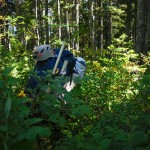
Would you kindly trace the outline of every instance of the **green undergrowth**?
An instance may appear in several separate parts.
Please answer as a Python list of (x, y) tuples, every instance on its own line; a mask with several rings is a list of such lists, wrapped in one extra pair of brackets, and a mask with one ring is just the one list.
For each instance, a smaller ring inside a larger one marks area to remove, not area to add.
[[(79, 149), (88, 150), (150, 150), (150, 144), (150, 79), (149, 60), (146, 56), (144, 60), (145, 61), (144, 65), (138, 65), (137, 61), (131, 61), (131, 59), (127, 53), (122, 57), (117, 55), (110, 59), (102, 58), (96, 61), (87, 61), (87, 68), (85, 76), (82, 80), (76, 79), (77, 86), (69, 93), (64, 90), (61, 85), (66, 81), (61, 77), (55, 77), (55, 79), (51, 77), (51, 71), (45, 79), (47, 84), (39, 80), (40, 84), (40, 92), (32, 99), (25, 95), (24, 90), (29, 73), (32, 68), (33, 63), (27, 53), (20, 54), (16, 55), (10, 52), (1, 50), (1, 56), (4, 60), (0, 59), (1, 66), (0, 71), (0, 143), (0, 149), (9, 150), (27, 150), (25, 149), (34, 150), (46, 150), (58, 149), (65, 150), (81, 150)], [(129, 52), (132, 57), (134, 52)], [(47, 93), (47, 88), (49, 92)]]

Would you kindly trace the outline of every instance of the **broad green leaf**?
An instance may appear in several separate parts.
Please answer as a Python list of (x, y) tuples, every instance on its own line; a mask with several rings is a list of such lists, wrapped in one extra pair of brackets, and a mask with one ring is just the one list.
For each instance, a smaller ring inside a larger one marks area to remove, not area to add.
[(6, 76), (9, 74), (10, 74), (10, 72), (14, 69), (11, 67), (6, 67), (3, 71), (3, 75)]
[(95, 133), (92, 134), (92, 135), (95, 140), (97, 144), (99, 144), (102, 138), (102, 134), (99, 132)]
[(49, 117), (50, 121), (57, 123), (60, 117), (60, 116), (59, 112), (53, 114)]
[(81, 115), (91, 113), (90, 106), (86, 105), (78, 105), (78, 106), (72, 109), (72, 115)]
[(0, 81), (0, 88), (3, 88), (4, 84), (4, 82), (2, 81)]
[(32, 125), (42, 121), (44, 119), (38, 118), (32, 118), (34, 119), (29, 119), (25, 120), (24, 124), (27, 128), (28, 127)]
[(125, 131), (120, 129), (121, 130), (114, 131), (113, 136), (114, 140), (123, 141), (127, 141), (128, 139), (128, 135)]
[(66, 121), (64, 117), (60, 117), (59, 120), (58, 124), (59, 124), (60, 127), (64, 127), (66, 123)]
[(32, 110), (28, 109), (30, 108), (24, 105), (20, 105), (20, 107), (18, 108), (20, 112), (19, 113), (18, 115), (22, 118), (26, 117), (30, 112)]
[(28, 97), (22, 97), (20, 101), (20, 97), (19, 100), (18, 98), (19, 104), (23, 104), (31, 101), (30, 100)]
[(103, 139), (100, 144), (100, 146), (101, 148), (99, 149), (104, 150), (110, 150), (111, 148), (110, 149), (111, 141), (110, 139)]
[(143, 145), (144, 144), (148, 143), (148, 135), (144, 133), (146, 132), (143, 131), (136, 131), (133, 133), (132, 134), (130, 138), (130, 141), (133, 146)]
[(18, 142), (19, 141), (23, 141), (21, 140), (27, 139), (26, 132), (22, 131), (24, 132), (20, 132), (19, 135), (18, 133), (15, 139), (14, 140)]
[(0, 126), (0, 132), (6, 132), (7, 131), (7, 127), (5, 126)]
[(29, 140), (36, 140), (37, 136), (42, 137), (47, 137), (51, 135), (51, 132), (49, 128), (48, 127), (34, 126), (32, 127), (28, 130), (26, 134), (26, 138)]
[(17, 84), (20, 80), (20, 79), (12, 77), (9, 77), (8, 80), (8, 84), (9, 82), (12, 86), (13, 85)]
[(72, 95), (75, 96), (80, 96), (81, 94), (81, 85), (79, 84), (77, 84), (73, 89), (71, 92)]
[(11, 99), (9, 94), (5, 104), (4, 114), (6, 119), (8, 119), (11, 108)]

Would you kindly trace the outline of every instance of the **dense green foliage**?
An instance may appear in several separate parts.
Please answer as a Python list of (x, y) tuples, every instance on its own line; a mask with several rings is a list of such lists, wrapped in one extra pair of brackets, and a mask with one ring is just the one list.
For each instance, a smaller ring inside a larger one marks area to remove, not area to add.
[[(47, 80), (52, 84), (46, 85), (41, 83), (41, 91), (37, 97), (33, 100), (25, 96), (23, 92), (29, 72), (32, 68), (33, 63), (30, 59), (29, 54), (23, 53), (14, 54), (13, 51), (8, 53), (4, 47), (0, 48), (1, 59), (0, 82), (0, 115), (0, 145), (1, 149), (17, 149), (61, 149), (68, 150), (72, 149), (99, 150), (113, 149), (117, 150), (124, 149), (150, 149), (150, 123), (149, 119), (150, 115), (150, 90), (149, 61), (148, 57), (145, 57), (145, 65), (141, 66), (137, 65), (137, 57), (132, 50), (128, 50), (125, 52), (120, 51), (120, 49), (113, 47), (116, 51), (111, 59), (97, 57), (97, 61), (87, 61), (87, 67), (86, 74), (82, 81), (77, 80), (78, 85), (69, 94), (59, 85), (62, 81), (62, 77), (58, 77), (54, 80), (48, 75)], [(60, 94), (65, 94), (63, 100), (54, 94), (46, 94), (46, 90), (48, 86), (51, 91), (56, 91)]]

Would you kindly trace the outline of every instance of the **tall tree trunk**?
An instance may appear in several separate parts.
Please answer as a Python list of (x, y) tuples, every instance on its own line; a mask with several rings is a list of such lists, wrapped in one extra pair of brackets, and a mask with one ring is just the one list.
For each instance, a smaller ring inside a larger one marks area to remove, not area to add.
[(100, 40), (101, 46), (100, 44), (101, 53), (102, 55), (103, 43), (103, 1), (101, 0), (100, 3), (101, 11), (101, 15), (100, 19), (101, 17), (100, 22), (100, 28), (101, 26), (100, 31)]
[(110, 10), (111, 0), (109, 0), (108, 5), (108, 10), (109, 8), (108, 13), (108, 14), (107, 18), (108, 16), (107, 21), (108, 21), (107, 24), (108, 22), (107, 27), (107, 38), (106, 42), (107, 44), (106, 45), (107, 47), (111, 45), (112, 41), (112, 15)]
[(131, 29), (132, 15), (132, 0), (127, 0), (127, 9), (126, 14), (127, 12), (126, 21), (126, 26), (125, 24), (126, 28), (127, 40), (128, 42), (130, 38), (131, 40)]
[(36, 31), (37, 41), (37, 45), (39, 45), (39, 31), (38, 18), (38, 0), (36, 0), (36, 9), (35, 7), (36, 15), (36, 20), (37, 24)]
[(77, 3), (75, 3), (76, 7), (76, 33), (77, 33), (75, 45), (77, 46), (75, 46), (77, 51), (78, 49), (79, 51), (79, 10), (80, 0), (76, 0), (75, 2)]
[(104, 42), (104, 48), (107, 49), (109, 45), (110, 47), (112, 40), (112, 16), (110, 8), (111, 2), (111, 0), (107, 0), (103, 5), (104, 9), (104, 14), (105, 12), (104, 17), (104, 31), (103, 29), (104, 36), (104, 40), (105, 44)]
[(60, 9), (60, 0), (56, 1), (58, 2), (57, 7), (58, 5), (58, 10), (57, 8), (58, 14), (58, 26), (59, 24), (58, 31), (58, 36), (61, 41), (61, 18), (60, 13), (61, 15), (60, 11), (61, 7)]
[(39, 30), (40, 40), (40, 44), (43, 44), (45, 40), (45, 31), (43, 27), (45, 24), (45, 22), (43, 18), (44, 14), (44, 10), (45, 10), (43, 5), (44, 5), (42, 0), (38, 0), (39, 2)]
[[(69, 22), (69, 17), (68, 8), (66, 8), (65, 11), (65, 16), (66, 30), (66, 35), (63, 36), (65, 36), (64, 40), (65, 38), (67, 42), (68, 40), (68, 49), (70, 49), (70, 35)], [(65, 5), (67, 5), (68, 1), (66, 0), (65, 1)]]
[(94, 21), (93, 16), (94, 18), (93, 14), (93, 10), (94, 4), (93, 0), (89, 0), (89, 24), (90, 32), (89, 30), (90, 43), (89, 41), (91, 49), (94, 50)]
[(103, 44), (103, 1), (101, 0), (97, 0), (97, 6), (99, 9), (99, 11), (97, 11), (96, 20), (97, 18), (97, 25), (96, 23), (97, 33), (96, 31), (97, 35), (97, 40), (96, 38), (97, 44), (97, 48), (100, 49), (100, 53), (102, 54)]
[(37, 16), (38, 18), (37, 22), (38, 24), (37, 25), (39, 34), (38, 32), (38, 35), (39, 40), (38, 44), (43, 44), (43, 35), (42, 22), (42, 11), (43, 13), (42, 5), (42, 1), (41, 0), (37, 0), (37, 14), (38, 12)]
[(133, 29), (132, 35), (133, 33), (133, 39), (134, 49), (136, 45), (136, 27), (137, 13), (137, 1), (138, 0), (134, 1), (134, 6), (133, 15), (134, 13), (133, 22), (133, 28), (132, 31)]
[(138, 0), (137, 3), (137, 17), (136, 32), (136, 52), (139, 53), (145, 53), (145, 49), (146, 49), (145, 45), (145, 41), (146, 27), (146, 4), (145, 2), (147, 1), (143, 0), (145, 1), (141, 0)]
[(147, 52), (150, 51), (150, 5), (149, 0), (146, 0), (147, 3), (146, 4), (147, 10), (146, 8), (147, 13), (146, 13), (147, 15), (146, 28), (145, 43), (145, 50), (144, 54), (145, 54), (149, 53)]
[(49, 44), (49, 30), (48, 17), (48, 0), (45, 0), (45, 17), (46, 15), (45, 24), (45, 30), (46, 40), (46, 44)]

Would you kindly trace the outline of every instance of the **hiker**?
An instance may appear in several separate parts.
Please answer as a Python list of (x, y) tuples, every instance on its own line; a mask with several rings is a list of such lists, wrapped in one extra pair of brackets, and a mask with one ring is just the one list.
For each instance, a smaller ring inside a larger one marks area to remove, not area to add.
[[(83, 71), (81, 70), (79, 70), (79, 63), (76, 63), (77, 61), (78, 60), (82, 62), (83, 64), (84, 60), (81, 59), (83, 58), (75, 58), (72, 53), (68, 50), (63, 50), (61, 57), (56, 70), (55, 72), (55, 76), (58, 75), (64, 75), (70, 80), (62, 86), (68, 91), (68, 92), (72, 90), (75, 85), (75, 83), (71, 80), (75, 77), (79, 76), (83, 77)], [(34, 72), (36, 72), (38, 77), (44, 78), (47, 74), (47, 71), (52, 70), (53, 70), (59, 54), (60, 50), (61, 49), (53, 49), (49, 46), (51, 45), (40, 45), (36, 47), (35, 48), (33, 52), (33, 57), (36, 61), (36, 64), (34, 68)], [(35, 76), (31, 76), (28, 81), (26, 88), (26, 92), (31, 98), (33, 95), (34, 94), (31, 94), (30, 89), (34, 89), (36, 91), (35, 93), (38, 93), (38, 81)], [(67, 61), (66, 65), (67, 64), (65, 72), (62, 69), (65, 61)], [(84, 66), (85, 68), (85, 63)], [(36, 94), (35, 95), (33, 96), (36, 96)]]

